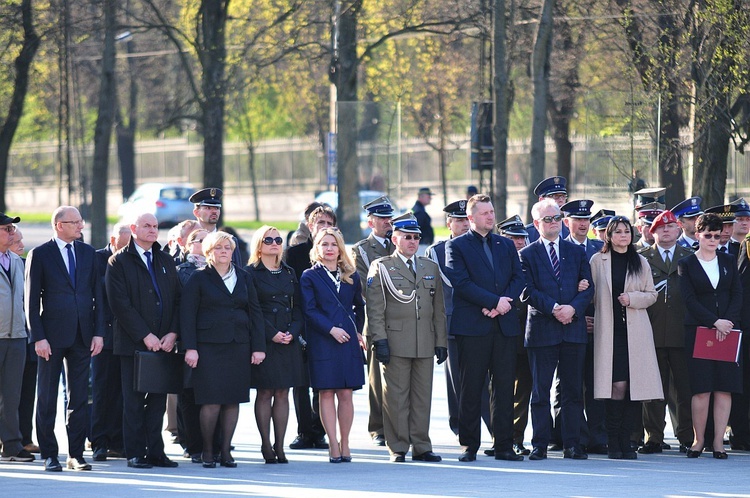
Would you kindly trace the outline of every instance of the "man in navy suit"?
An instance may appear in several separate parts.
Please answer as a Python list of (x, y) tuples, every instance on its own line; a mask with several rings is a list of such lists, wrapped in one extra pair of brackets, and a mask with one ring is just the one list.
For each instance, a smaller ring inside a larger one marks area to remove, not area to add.
[(524, 278), (514, 244), (508, 239), (492, 233), (495, 223), (495, 214), (491, 199), (485, 195), (475, 195), (469, 200), (466, 208), (471, 227), (470, 232), (446, 242), (446, 275), (453, 285), (453, 313), (450, 332), (457, 338), (461, 395), (459, 401), (459, 441), (464, 451), (458, 460), (466, 462), (474, 461), (481, 442), (481, 394), (488, 372), (491, 380), (491, 418), (493, 429), (495, 459), (515, 461), (524, 459), (513, 451), (513, 403), (515, 378), (516, 338), (521, 330), (514, 301), (518, 299), (524, 285)]
[[(587, 341), (584, 371), (584, 404), (586, 416), (582, 421), (583, 445), (587, 453), (607, 454), (607, 440), (605, 422), (605, 409), (603, 401), (594, 399), (593, 372), (594, 339), (593, 332), (594, 308), (593, 303), (587, 307), (585, 316), (587, 335)], [(591, 208), (595, 202), (591, 200), (583, 199), (581, 200), (574, 200), (562, 206), (561, 210), (565, 217), (563, 222), (570, 230), (570, 235), (564, 239), (575, 244), (584, 250), (588, 262), (595, 253), (601, 251), (604, 244), (601, 240), (587, 238), (590, 226)], [(559, 416), (555, 421), (555, 428), (558, 428)]]
[(60, 206), (52, 214), (52, 224), (55, 234), (52, 240), (33, 249), (28, 255), (26, 267), (25, 302), (27, 321), (32, 342), (39, 357), (38, 374), (36, 427), (40, 450), (46, 471), (62, 471), (58, 458), (58, 446), (54, 431), (60, 377), (64, 359), (68, 401), (67, 406), (68, 470), (91, 470), (91, 465), (84, 460), (83, 455), (88, 419), (87, 412), (90, 359), (101, 352), (103, 345), (104, 325), (102, 291), (94, 248), (79, 241), (85, 223), (77, 209), (70, 206)]
[[(594, 294), (589, 263), (584, 252), (570, 242), (560, 238), (562, 219), (560, 208), (553, 200), (543, 200), (532, 207), (532, 218), (541, 238), (519, 252), (527, 284), (521, 299), (529, 304), (525, 339), (533, 380), (531, 406), (533, 433), (531, 460), (545, 460), (551, 435), (550, 390), (556, 368), (560, 379), (562, 434), (565, 458), (586, 459), (588, 455), (579, 448), (582, 414), (582, 396), (583, 374), (587, 339), (585, 312)], [(581, 284), (589, 284), (585, 290), (579, 290)]]

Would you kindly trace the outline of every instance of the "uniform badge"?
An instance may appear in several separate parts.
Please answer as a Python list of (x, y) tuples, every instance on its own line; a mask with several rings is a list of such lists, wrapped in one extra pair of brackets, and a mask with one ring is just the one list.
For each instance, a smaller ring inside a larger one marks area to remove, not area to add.
[(368, 277), (367, 280), (367, 287), (371, 287), (370, 286), (373, 280), (373, 277)]
[(434, 280), (435, 278), (435, 276), (431, 275), (427, 275), (423, 277), (425, 281), (426, 280)]

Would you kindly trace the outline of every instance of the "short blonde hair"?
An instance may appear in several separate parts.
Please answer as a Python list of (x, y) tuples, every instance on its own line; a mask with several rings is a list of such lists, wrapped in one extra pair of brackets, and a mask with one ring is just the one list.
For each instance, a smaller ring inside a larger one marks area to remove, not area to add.
[(310, 260), (314, 263), (323, 261), (322, 253), (319, 250), (319, 245), (324, 236), (330, 235), (333, 236), (339, 249), (337, 264), (341, 272), (341, 280), (349, 284), (353, 283), (351, 276), (356, 270), (353, 262), (346, 249), (343, 237), (338, 228), (334, 227), (328, 227), (318, 232), (315, 238), (314, 244), (310, 252)]
[(213, 255), (213, 251), (216, 245), (228, 240), (230, 244), (232, 251), (234, 251), (236, 247), (236, 243), (232, 235), (222, 231), (215, 231), (208, 234), (203, 240), (202, 247), (206, 260), (209, 264), (213, 265), (214, 261)]
[[(251, 240), (250, 249), (250, 254), (248, 264), (257, 267), (261, 259), (261, 252), (263, 240), (270, 231), (275, 230), (280, 235), (279, 231), (276, 227), (268, 225), (263, 225), (255, 232)], [(281, 253), (276, 256), (275, 264), (278, 265), (281, 260)], [(283, 243), (282, 248), (283, 250)]]

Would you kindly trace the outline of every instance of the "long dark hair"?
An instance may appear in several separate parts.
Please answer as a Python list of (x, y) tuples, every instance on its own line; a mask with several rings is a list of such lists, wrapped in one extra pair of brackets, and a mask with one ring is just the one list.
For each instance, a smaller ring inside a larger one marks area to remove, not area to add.
[(623, 216), (614, 216), (608, 223), (605, 234), (605, 243), (601, 252), (604, 253), (610, 252), (612, 236), (618, 225), (624, 225), (628, 227), (631, 235), (631, 239), (626, 252), (626, 275), (639, 275), (643, 269), (640, 257), (633, 243), (633, 237), (634, 229), (628, 218)]

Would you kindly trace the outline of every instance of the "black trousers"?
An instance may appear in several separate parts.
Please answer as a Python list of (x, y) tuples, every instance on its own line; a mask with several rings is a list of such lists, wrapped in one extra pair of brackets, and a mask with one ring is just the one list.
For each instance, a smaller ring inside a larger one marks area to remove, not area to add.
[(494, 447), (497, 452), (511, 450), (513, 442), (513, 410), (516, 352), (516, 337), (506, 337), (499, 331), (483, 336), (456, 336), (459, 355), (459, 373), (461, 393), (459, 400), (459, 442), (465, 451), (477, 452), (481, 443), (481, 407), (482, 393), (488, 373), (490, 377), (490, 409)]
[[(21, 396), (19, 406), (19, 426), (22, 438), (21, 444), (25, 446), (33, 443), (33, 437), (34, 407), (36, 398), (37, 374), (38, 365), (36, 358), (31, 361), (27, 355), (22, 382)], [(33, 345), (29, 345), (31, 346), (35, 358), (37, 354), (33, 350)]]
[(161, 430), (166, 409), (166, 394), (144, 393), (136, 392), (133, 387), (134, 369), (134, 356), (120, 356), (121, 372), (121, 381), (123, 397), (123, 435), (125, 451), (127, 459), (138, 457), (149, 457), (158, 458), (164, 456), (164, 445)]
[(84, 446), (88, 425), (88, 394), (90, 363), (90, 347), (85, 345), (79, 331), (73, 345), (67, 348), (51, 348), (52, 353), (47, 362), (39, 357), (37, 371), (37, 405), (36, 422), (41, 458), (58, 457), (59, 447), (54, 431), (57, 408), (57, 402), (61, 372), (65, 369), (67, 402), (66, 407), (66, 427), (68, 439), (68, 456), (78, 458), (83, 456)]
[(92, 392), (91, 423), (91, 435), (92, 449), (110, 449), (119, 451), (123, 449), (123, 424), (122, 420), (123, 406), (122, 385), (120, 371), (120, 358), (114, 355), (111, 349), (103, 349), (100, 354), (91, 358)]
[[(447, 341), (448, 349), (448, 360), (444, 363), (445, 369), (447, 392), (447, 397), (449, 417), (449, 426), (452, 432), (457, 436), (459, 432), (459, 402), (461, 389), (460, 389), (459, 366), (459, 355), (457, 343), (454, 336), (449, 336)], [(485, 379), (485, 384), (482, 391), (481, 412), (482, 419), (491, 436), (492, 434), (492, 427), (490, 419), (489, 384), (489, 374)]]

